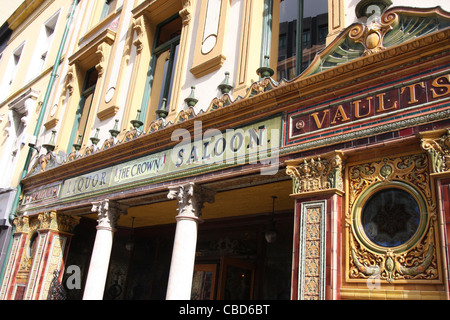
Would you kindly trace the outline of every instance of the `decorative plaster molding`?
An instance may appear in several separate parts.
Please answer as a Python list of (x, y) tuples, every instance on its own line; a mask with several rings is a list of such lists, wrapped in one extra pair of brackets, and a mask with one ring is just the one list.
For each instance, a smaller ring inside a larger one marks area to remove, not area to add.
[(126, 211), (128, 208), (128, 206), (118, 204), (118, 203), (110, 200), (106, 199), (98, 202), (93, 202), (91, 211), (97, 213), (98, 217), (98, 221), (97, 230), (105, 230), (114, 231), (121, 214), (127, 214)]
[(214, 199), (215, 191), (205, 188), (193, 183), (189, 183), (184, 185), (169, 187), (169, 193), (167, 197), (172, 200), (177, 200), (178, 204), (178, 218), (189, 218), (196, 219), (200, 218), (202, 213), (201, 211), (204, 205), (204, 202), (213, 203)]

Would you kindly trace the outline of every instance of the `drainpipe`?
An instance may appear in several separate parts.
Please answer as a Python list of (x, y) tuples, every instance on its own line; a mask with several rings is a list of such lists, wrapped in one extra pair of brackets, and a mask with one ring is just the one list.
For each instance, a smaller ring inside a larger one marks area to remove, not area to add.
[[(74, 0), (71, 8), (63, 35), (54, 65), (52, 71), (45, 95), (34, 132), (34, 136), (38, 137), (42, 124), (43, 120), (50, 97), (54, 82), (57, 77), (57, 73), (65, 45), (76, 8), (76, 7), (80, 0)], [(6, 266), (10, 253), (12, 244), (13, 236), (15, 229), (13, 222), (21, 193), (23, 188), (21, 180), (25, 178), (28, 172), (28, 168), (32, 159), (33, 149), (29, 148), (27, 157), (22, 171), (19, 184), (16, 191), (9, 218), (12, 228), (11, 237), (5, 257), (0, 276), (2, 283)]]

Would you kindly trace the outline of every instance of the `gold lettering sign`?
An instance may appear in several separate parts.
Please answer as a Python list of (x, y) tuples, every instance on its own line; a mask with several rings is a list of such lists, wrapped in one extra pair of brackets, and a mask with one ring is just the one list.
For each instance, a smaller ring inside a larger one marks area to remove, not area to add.
[[(286, 121), (288, 125), (287, 143), (310, 141), (310, 137), (319, 133), (323, 136), (341, 134), (350, 130), (357, 131), (364, 127), (378, 126), (384, 123), (398, 121), (403, 115), (412, 114), (417, 110), (428, 107), (431, 114), (437, 110), (431, 110), (430, 102), (437, 101), (441, 103), (442, 99), (450, 98), (450, 74), (430, 76), (425, 80), (419, 80), (415, 82), (392, 84), (384, 91), (374, 89), (373, 92), (361, 93), (351, 98), (344, 97), (310, 106), (304, 106), (299, 110), (294, 110), (288, 113)], [(342, 128), (342, 132), (337, 131), (336, 128)], [(448, 109), (448, 104), (442, 107)], [(395, 119), (389, 116), (395, 114)]]
[[(162, 151), (79, 176), (64, 181), (61, 189), (60, 198), (73, 197), (95, 192), (101, 192), (106, 189), (143, 182), (152, 179), (158, 179), (176, 173), (182, 175), (184, 171), (197, 170), (213, 170), (215, 166), (255, 163), (269, 159), (274, 148), (278, 149), (280, 144), (281, 116), (239, 128), (222, 131), (210, 129), (202, 133), (202, 138), (183, 141), (171, 149)], [(179, 141), (178, 136), (175, 135), (175, 141)]]

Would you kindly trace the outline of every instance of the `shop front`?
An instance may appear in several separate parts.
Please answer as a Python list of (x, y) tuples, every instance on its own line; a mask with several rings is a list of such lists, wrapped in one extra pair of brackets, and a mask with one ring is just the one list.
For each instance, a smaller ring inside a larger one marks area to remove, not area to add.
[(51, 152), (39, 158), (23, 182), (24, 192), (15, 222), (16, 227), (6, 273), (0, 292), (1, 299), (46, 299), (58, 283), (62, 285), (69, 299), (368, 299), (448, 299), (448, 223), (450, 215), (448, 192), (450, 173), (449, 155), (450, 101), (450, 16), (439, 8), (417, 9), (399, 7), (369, 15), (367, 22), (350, 26), (315, 58), (310, 67), (293, 81), (273, 81), (269, 67), (259, 68), (260, 79), (249, 88), (246, 95), (235, 101), (227, 94), (213, 100), (207, 111), (197, 114), (191, 109), (183, 110), (173, 123), (154, 121), (147, 132), (135, 128), (89, 149), (82, 155), (74, 151), (63, 163)]

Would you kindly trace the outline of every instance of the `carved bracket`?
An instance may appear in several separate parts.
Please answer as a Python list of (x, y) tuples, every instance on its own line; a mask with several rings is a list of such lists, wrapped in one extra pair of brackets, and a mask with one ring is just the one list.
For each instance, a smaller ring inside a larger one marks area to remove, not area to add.
[(438, 132), (438, 137), (428, 136), (425, 135), (422, 139), (421, 144), (422, 148), (427, 151), (431, 159), (432, 173), (441, 173), (450, 172), (450, 129), (446, 129), (445, 132)]

